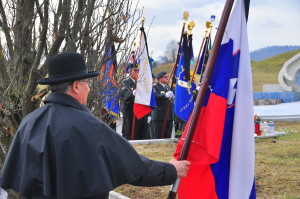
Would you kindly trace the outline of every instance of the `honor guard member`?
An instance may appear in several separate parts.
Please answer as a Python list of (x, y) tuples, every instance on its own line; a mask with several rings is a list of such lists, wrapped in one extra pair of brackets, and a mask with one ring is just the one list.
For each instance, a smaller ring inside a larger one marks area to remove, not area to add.
[(154, 93), (155, 93), (157, 108), (152, 111), (151, 116), (151, 126), (152, 124), (151, 133), (151, 138), (153, 139), (157, 139), (161, 138), (162, 131), (163, 127), (164, 119), (166, 117), (166, 123), (164, 135), (164, 138), (170, 138), (171, 136), (173, 125), (173, 114), (172, 103), (169, 107), (168, 114), (166, 115), (166, 112), (168, 101), (172, 99), (174, 93), (170, 90), (170, 86), (168, 84), (167, 85), (169, 76), (167, 75), (166, 71), (161, 71), (156, 75), (157, 81), (156, 85), (154, 85)]
[(136, 64), (130, 64), (129, 69), (129, 77), (121, 83), (123, 84), (120, 94), (121, 106), (121, 111), (123, 115), (123, 119), (122, 134), (126, 139), (131, 140), (132, 130), (134, 124), (134, 138), (135, 140), (139, 140), (146, 139), (147, 126), (147, 116), (143, 117), (144, 118), (137, 119), (134, 114), (133, 109), (135, 97), (136, 89), (136, 83), (138, 75), (138, 65)]
[(87, 99), (89, 92), (89, 78), (99, 76), (99, 71), (88, 72), (82, 55), (72, 52), (66, 52), (54, 56), (48, 60), (48, 68), (49, 78), (39, 80), (38, 84), (49, 84), (51, 92), (45, 100), (45, 105), (32, 112), (23, 119), (15, 135), (5, 160), (0, 179), (0, 187), (7, 189), (13, 189), (27, 199), (108, 199), (110, 191), (119, 186), (126, 183), (143, 186), (156, 186), (172, 184), (177, 179), (186, 176), (190, 162), (173, 160), (168, 163), (151, 160), (138, 154), (129, 142), (96, 117), (92, 113), (86, 106)]

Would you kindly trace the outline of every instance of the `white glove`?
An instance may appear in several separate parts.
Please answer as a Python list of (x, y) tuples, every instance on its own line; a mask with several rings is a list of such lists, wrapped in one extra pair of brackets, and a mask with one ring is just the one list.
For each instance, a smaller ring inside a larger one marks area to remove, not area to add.
[(148, 116), (147, 119), (147, 123), (149, 124), (151, 120), (151, 116)]
[(166, 91), (165, 97), (167, 98), (171, 98), (173, 96), (173, 92), (172, 91), (168, 91), (167, 93)]
[(199, 91), (200, 87), (199, 85), (197, 88), (196, 86), (196, 90)]
[(133, 94), (135, 97), (136, 93), (136, 90), (137, 89), (133, 90)]

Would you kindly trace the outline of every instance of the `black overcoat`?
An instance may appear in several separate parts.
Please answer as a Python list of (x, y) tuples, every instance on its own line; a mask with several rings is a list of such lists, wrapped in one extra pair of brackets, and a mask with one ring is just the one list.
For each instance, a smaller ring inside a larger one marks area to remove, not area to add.
[(46, 105), (36, 110), (25, 117), (18, 129), (6, 158), (2, 171), (0, 179), (0, 187), (8, 189), (13, 189), (28, 198), (44, 198), (48, 197), (61, 199), (94, 197), (106, 194), (111, 190), (120, 185), (127, 183), (144, 186), (165, 185), (173, 183), (177, 177), (175, 168), (172, 164), (150, 160), (138, 154), (126, 139), (123, 138), (97, 118), (84, 106), (68, 95), (60, 93), (51, 93), (45, 101)]

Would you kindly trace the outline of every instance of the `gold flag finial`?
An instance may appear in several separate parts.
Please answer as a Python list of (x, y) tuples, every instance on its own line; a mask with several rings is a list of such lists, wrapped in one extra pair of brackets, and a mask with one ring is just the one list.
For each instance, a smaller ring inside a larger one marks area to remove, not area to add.
[(190, 21), (187, 28), (188, 28), (190, 35), (192, 30), (195, 26), (195, 23), (192, 19), (192, 21)]
[(211, 22), (207, 21), (206, 23), (206, 27), (208, 30), (211, 26)]
[(183, 16), (183, 20), (186, 21), (188, 20), (189, 16), (189, 12), (185, 11), (184, 10)]
[(142, 23), (142, 27), (144, 27), (145, 17), (145, 7), (143, 7), (142, 13), (142, 17), (141, 21)]

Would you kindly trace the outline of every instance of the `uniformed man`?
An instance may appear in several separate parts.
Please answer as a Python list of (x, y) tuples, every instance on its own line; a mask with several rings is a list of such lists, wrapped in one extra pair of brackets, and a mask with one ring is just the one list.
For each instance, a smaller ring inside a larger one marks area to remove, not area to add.
[(122, 89), (120, 93), (121, 105), (121, 111), (123, 115), (123, 119), (122, 134), (126, 139), (131, 140), (132, 138), (132, 128), (134, 128), (134, 139), (137, 140), (146, 139), (147, 125), (147, 116), (144, 117), (140, 119), (138, 119), (134, 116), (133, 109), (135, 97), (136, 89), (136, 84), (138, 73), (138, 65), (136, 64), (131, 64), (129, 67), (129, 77), (125, 80), (123, 81), (123, 85)]
[(168, 83), (169, 76), (168, 76), (166, 71), (160, 71), (156, 76), (157, 82), (155, 86), (154, 87), (154, 91), (156, 99), (157, 107), (156, 109), (152, 111), (151, 118), (151, 126), (152, 124), (151, 133), (151, 138), (153, 139), (157, 139), (161, 138), (164, 120), (165, 116), (166, 118), (166, 124), (163, 138), (170, 138), (171, 136), (173, 125), (173, 113), (172, 104), (170, 104), (167, 116), (166, 112), (168, 101), (172, 99), (174, 93), (170, 90), (170, 86), (166, 83)]

